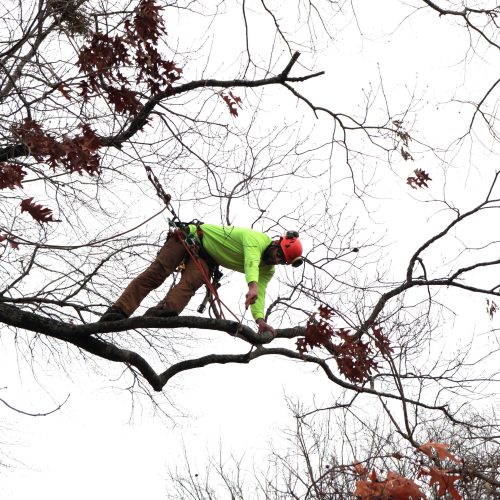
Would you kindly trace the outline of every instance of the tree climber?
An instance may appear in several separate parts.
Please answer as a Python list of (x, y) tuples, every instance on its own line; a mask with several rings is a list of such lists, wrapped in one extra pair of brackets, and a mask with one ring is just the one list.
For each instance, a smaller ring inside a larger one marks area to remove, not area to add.
[[(134, 312), (148, 293), (162, 284), (168, 276), (184, 261), (179, 283), (172, 287), (164, 299), (146, 311), (145, 316), (164, 317), (176, 316), (181, 313), (195, 293), (205, 282), (204, 274), (209, 277), (217, 265), (245, 274), (248, 290), (245, 296), (245, 308), (249, 307), (261, 333), (268, 331), (274, 335), (274, 328), (265, 322), (264, 315), (265, 293), (267, 285), (274, 273), (276, 264), (288, 264), (296, 267), (302, 264), (302, 246), (297, 232), (289, 231), (277, 240), (273, 240), (266, 234), (247, 228), (190, 223), (181, 225), (176, 231), (170, 232), (166, 242), (148, 268), (134, 279), (130, 283), (115, 303), (102, 316), (99, 321), (115, 321), (127, 318)], [(189, 244), (195, 251), (194, 258), (190, 257)]]

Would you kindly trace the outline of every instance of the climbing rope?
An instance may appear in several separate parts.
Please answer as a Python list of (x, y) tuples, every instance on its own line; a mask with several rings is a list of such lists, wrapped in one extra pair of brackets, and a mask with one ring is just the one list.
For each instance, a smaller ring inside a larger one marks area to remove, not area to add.
[(195, 248), (195, 244), (188, 244), (185, 237), (185, 233), (182, 231), (174, 231), (174, 237), (182, 244), (188, 255), (193, 261), (201, 273), (204, 280), (205, 284), (212, 295), (214, 299), (214, 307), (216, 303), (217, 314), (223, 319), (226, 319), (224, 314), (223, 307), (238, 321), (238, 327), (236, 331), (239, 331), (243, 319), (236, 315), (221, 299), (216, 288), (214, 287), (209, 275), (200, 261), (201, 259), (193, 249)]
[(181, 243), (189, 256), (195, 263), (201, 273), (206, 286), (213, 299), (211, 302), (215, 315), (225, 320), (223, 309), (224, 308), (238, 321), (238, 325), (236, 329), (235, 334), (240, 331), (243, 319), (245, 314), (240, 318), (221, 300), (216, 287), (214, 286), (210, 277), (201, 263), (199, 256), (192, 249), (196, 248), (194, 242), (190, 246), (186, 241), (185, 234), (179, 228), (175, 221), (179, 222), (179, 218), (171, 205), (171, 195), (165, 192), (161, 183), (150, 167), (146, 165), (144, 166), (148, 178), (155, 189), (157, 195), (163, 202), (173, 216), (173, 220), (169, 221), (171, 225), (178, 227), (177, 231), (174, 231), (174, 235)]

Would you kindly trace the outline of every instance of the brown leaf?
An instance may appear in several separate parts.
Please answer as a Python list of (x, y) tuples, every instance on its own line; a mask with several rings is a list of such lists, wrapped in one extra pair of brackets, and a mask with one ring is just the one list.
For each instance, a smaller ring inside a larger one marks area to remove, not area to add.
[(463, 461), (456, 457), (449, 452), (449, 446), (444, 443), (430, 442), (426, 442), (416, 449), (422, 452), (430, 458), (434, 458), (433, 453), (434, 451), (440, 460), (449, 459), (456, 463), (460, 463)]
[(494, 314), (498, 311), (498, 307), (496, 303), (492, 300), (491, 303), (489, 299), (486, 299), (487, 307), (487, 312), (491, 320), (493, 319)]
[(322, 319), (317, 319), (313, 313), (309, 319), (306, 325), (305, 337), (304, 340), (306, 342), (301, 342), (302, 346), (308, 345), (312, 348), (315, 347), (319, 347), (323, 346), (329, 342), (333, 334), (333, 329), (329, 323)]
[(363, 500), (417, 500), (426, 498), (417, 484), (413, 481), (397, 474), (396, 472), (389, 471), (385, 480), (379, 480), (376, 475), (375, 471), (372, 471), (368, 480), (363, 480), (357, 481), (354, 495)]
[(319, 313), (320, 317), (326, 320), (330, 320), (335, 314), (334, 310), (330, 307), (325, 305), (320, 305), (318, 308)]
[(414, 500), (426, 498), (419, 487), (414, 481), (401, 476), (394, 472), (389, 471), (386, 480), (389, 498)]
[(428, 187), (428, 181), (432, 180), (426, 172), (421, 169), (414, 169), (415, 177), (411, 176), (407, 178), (407, 184), (411, 186), (414, 189), (425, 187)]
[(391, 347), (389, 338), (383, 333), (383, 328), (378, 325), (374, 325), (372, 328), (375, 341), (375, 345), (383, 355), (388, 355), (393, 352), (394, 349)]
[(20, 140), (26, 144), (35, 158), (40, 161), (43, 161), (42, 156), (53, 154), (54, 144), (56, 143), (55, 139), (48, 134), (44, 133), (40, 125), (35, 121), (27, 117), (21, 124), (15, 124), (11, 126), (11, 129), (14, 134), (20, 138)]
[(435, 484), (439, 485), (438, 486), (438, 496), (444, 496), (447, 492), (452, 496), (454, 500), (460, 500), (463, 498), (455, 487), (453, 483), (461, 479), (461, 475), (451, 475), (448, 470), (444, 470), (433, 467), (430, 467), (429, 470), (422, 469), (420, 472), (419, 477), (425, 475), (429, 475), (430, 479), (429, 483), (431, 487)]
[(33, 198), (30, 198), (22, 200), (21, 205), (21, 212), (28, 212), (37, 222), (41, 223), (54, 222), (62, 222), (53, 218), (52, 210), (41, 205), (38, 205), (33, 202)]
[(13, 132), (30, 148), (33, 155), (38, 161), (47, 163), (54, 171), (58, 166), (62, 166), (71, 172), (77, 172), (81, 174), (84, 170), (91, 175), (99, 172), (100, 164), (100, 156), (94, 152), (101, 147), (101, 142), (99, 138), (87, 123), (79, 126), (83, 130), (83, 134), (72, 138), (65, 136), (61, 142), (57, 141), (47, 133), (43, 131), (40, 125), (36, 122), (27, 118), (22, 124), (14, 125), (12, 128)]
[(413, 160), (413, 158), (411, 154), (406, 150), (402, 147), (401, 148), (400, 152), (402, 156), (405, 161), (412, 160)]
[(230, 91), (228, 96), (222, 92), (219, 94), (226, 103), (229, 109), (231, 115), (235, 116), (236, 118), (238, 115), (237, 107), (238, 105), (241, 109), (241, 98), (240, 98), (236, 96)]
[(234, 103), (238, 105), (241, 108), (242, 99), (240, 97), (236, 96), (231, 92), (233, 91), (229, 91), (229, 94), (232, 99), (233, 99)]
[(14, 240), (8, 236), (4, 234), (0, 234), (0, 243), (7, 241), (7, 242), (11, 247), (12, 248), (16, 250), (19, 248), (19, 243)]
[(100, 148), (102, 144), (100, 138), (96, 134), (94, 130), (87, 124), (82, 124), (81, 129), (83, 130), (83, 134), (75, 139), (79, 144), (82, 149), (88, 152), (93, 153)]
[(353, 464), (354, 469), (356, 473), (357, 474), (363, 478), (366, 478), (368, 475), (368, 469), (364, 466), (359, 461), (355, 461)]
[[(138, 85), (146, 84), (151, 94), (155, 95), (164, 89), (170, 89), (173, 83), (179, 79), (182, 71), (173, 61), (166, 60), (157, 49), (158, 40), (166, 34), (161, 14), (164, 6), (154, 0), (140, 0), (133, 16), (125, 20), (124, 25), (125, 30), (122, 35), (112, 37), (104, 33), (96, 32), (86, 46), (79, 53), (78, 62), (80, 73), (86, 76), (87, 80), (84, 84), (80, 84), (81, 94), (86, 102), (93, 96), (101, 96), (107, 92), (108, 102), (113, 105), (118, 113), (136, 115), (140, 106), (137, 97)], [(126, 77), (122, 70), (126, 67), (134, 72), (128, 73)], [(109, 92), (111, 86), (115, 89)], [(121, 86), (117, 86), (117, 81)]]
[[(328, 351), (334, 355), (340, 373), (350, 381), (359, 383), (363, 382), (369, 378), (373, 370), (377, 369), (377, 364), (373, 356), (373, 352), (369, 344), (353, 337), (349, 329), (344, 328), (334, 329), (329, 321), (333, 315), (333, 309), (324, 306), (320, 306), (319, 311), (319, 319), (315, 314), (311, 314), (306, 325), (305, 336), (296, 341), (297, 350), (302, 356), (309, 348), (320, 347), (327, 347)], [(336, 344), (331, 343), (336, 340)]]
[(142, 105), (136, 92), (129, 89), (123, 84), (120, 89), (112, 86), (109, 86), (107, 90), (107, 96), (109, 101), (114, 107), (116, 112), (122, 114), (128, 113), (133, 116), (137, 115)]
[(349, 380), (353, 382), (361, 383), (368, 379), (373, 371), (378, 367), (372, 356), (373, 352), (368, 343), (361, 342), (361, 339), (353, 339), (348, 330), (344, 329), (335, 330), (336, 335), (344, 341), (339, 344), (334, 345), (333, 349), (335, 353), (335, 358), (340, 372)]
[(298, 338), (296, 342), (296, 349), (299, 353), (301, 356), (307, 352), (307, 343), (305, 338), (303, 337), (299, 338)]
[(70, 89), (66, 84), (62, 83), (61, 83), (56, 87), (58, 91), (62, 93), (64, 97), (68, 100), (71, 100)]
[(160, 14), (164, 7), (159, 5), (156, 5), (154, 0), (141, 0), (136, 9), (134, 23), (135, 32), (143, 42), (150, 41), (154, 44), (156, 44), (159, 38), (165, 31), (163, 24), (163, 21)]
[(26, 173), (21, 166), (13, 163), (0, 162), (0, 189), (6, 189), (4, 188), (14, 189), (22, 186), (22, 181), (26, 175)]

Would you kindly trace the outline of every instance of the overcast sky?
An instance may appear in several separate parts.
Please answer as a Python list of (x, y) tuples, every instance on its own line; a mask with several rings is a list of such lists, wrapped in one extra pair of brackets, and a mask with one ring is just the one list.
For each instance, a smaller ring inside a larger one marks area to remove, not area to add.
[[(326, 383), (320, 375), (305, 364), (284, 359), (261, 359), (247, 366), (213, 366), (183, 373), (167, 384), (162, 405), (170, 418), (156, 411), (144, 396), (133, 400), (117, 381), (123, 368), (100, 360), (90, 367), (73, 355), (63, 368), (41, 364), (30, 374), (24, 359), (14, 359), (11, 335), (2, 335), (0, 359), (0, 397), (22, 410), (36, 413), (50, 411), (71, 395), (62, 408), (50, 416), (34, 418), (17, 414), (0, 406), (1, 458), (9, 467), (0, 468), (1, 498), (16, 500), (34, 497), (44, 500), (119, 498), (123, 500), (165, 498), (169, 470), (182, 465), (185, 451), (196, 466), (203, 468), (208, 455), (245, 456), (250, 470), (253, 463), (265, 469), (271, 441), (276, 447), (285, 446), (281, 430), (295, 427), (286, 399), (301, 400), (306, 404), (328, 404), (335, 396), (336, 388)], [(325, 71), (325, 76), (300, 84), (300, 90), (317, 104), (347, 113), (362, 103), (363, 90), (379, 87), (381, 77), (390, 105), (403, 110), (413, 93), (418, 98), (414, 111), (418, 121), (410, 125), (430, 143), (445, 147), (461, 132), (461, 116), (471, 111), (453, 101), (477, 98), (494, 79), (496, 62), (467, 50), (469, 40), (465, 31), (427, 9), (407, 16), (413, 10), (398, 1), (355, 2), (357, 17), (340, 17), (335, 40), (329, 40), (321, 33), (316, 54), (305, 50), (294, 72)], [(437, 211), (435, 205), (424, 202), (445, 196), (467, 209), (483, 197), (498, 162), (495, 155), (472, 148), (436, 157), (418, 152), (425, 148), (412, 144), (416, 161), (405, 170), (378, 174), (367, 207), (351, 202), (345, 217), (362, 219), (367, 236), (384, 238), (385, 249), (381, 253), (381, 266), (397, 275), (404, 272), (410, 252), (447, 219)], [(226, 60), (219, 55), (238, 40), (243, 43), (239, 14), (230, 12), (214, 22), (210, 61), (191, 59), (186, 67), (185, 78), (192, 78), (211, 73), (219, 64), (225, 78), (229, 77), (240, 49), (235, 47)], [(281, 89), (267, 89), (261, 105), (268, 127), (274, 117), (310, 129), (319, 145), (330, 132), (332, 121), (324, 115), (317, 120), (304, 104), (295, 102), (294, 109)], [(179, 351), (187, 356), (241, 350), (241, 342), (221, 332), (198, 332)], [(471, 314), (457, 322), (457, 337), (487, 328), (483, 298), (472, 297), (467, 302)], [(417, 166), (429, 172), (433, 180), (428, 190), (414, 192), (403, 181)], [(243, 277), (233, 274), (221, 293), (237, 309), (245, 290)], [(168, 34), (182, 46), (192, 46), (191, 35), (200, 44), (203, 38), (195, 31), (167, 23)], [(340, 206), (352, 195), (345, 182), (335, 185)], [(270, 53), (269, 37), (250, 39), (256, 48), (262, 46), (262, 60)], [(236, 224), (249, 224), (240, 203), (234, 215)], [(316, 195), (313, 186), (299, 195), (312, 199)], [(270, 287), (268, 300), (277, 294), (277, 284)], [(485, 326), (470, 319), (480, 314)], [(346, 169), (339, 151), (339, 169)], [(249, 111), (243, 102), (242, 121)], [(281, 206), (271, 207), (278, 218)], [(383, 176), (392, 176), (384, 186)], [(151, 214), (159, 208), (151, 203)], [(446, 167), (443, 158), (454, 163)], [(89, 221), (88, 235), (94, 234)], [(286, 27), (293, 31), (291, 19)], [(190, 307), (199, 305), (197, 297)]]

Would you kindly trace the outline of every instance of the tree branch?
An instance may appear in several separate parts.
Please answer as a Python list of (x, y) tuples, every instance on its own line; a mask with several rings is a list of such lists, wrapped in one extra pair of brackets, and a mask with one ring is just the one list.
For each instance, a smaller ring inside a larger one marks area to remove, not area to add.
[[(48, 336), (74, 345), (92, 354), (110, 361), (126, 363), (137, 368), (154, 389), (160, 391), (170, 377), (192, 364), (197, 362), (183, 362), (188, 365), (181, 364), (180, 368), (173, 366), (167, 373), (171, 375), (158, 375), (143, 357), (132, 351), (120, 348), (115, 345), (100, 338), (96, 335), (103, 333), (120, 332), (140, 328), (190, 328), (221, 331), (237, 337), (255, 346), (270, 342), (274, 339), (270, 333), (260, 334), (248, 327), (233, 321), (217, 319), (183, 316), (167, 318), (141, 317), (136, 317), (114, 322), (91, 323), (84, 325), (75, 325), (46, 318), (4, 303), (0, 303), (0, 322), (12, 326)], [(281, 338), (292, 338), (304, 334), (305, 329), (301, 327), (297, 327), (277, 330), (277, 336)]]
[[(119, 134), (100, 138), (102, 147), (115, 147), (120, 148), (122, 144), (128, 140), (138, 132), (145, 126), (150, 115), (156, 106), (162, 101), (175, 96), (198, 89), (211, 88), (230, 88), (241, 87), (248, 88), (261, 87), (269, 85), (284, 84), (287, 82), (301, 82), (324, 74), (324, 72), (319, 72), (301, 77), (289, 77), (289, 73), (300, 55), (300, 52), (295, 52), (287, 65), (281, 73), (273, 77), (256, 80), (237, 79), (231, 80), (221, 80), (213, 79), (197, 80), (173, 87), (157, 94), (146, 102), (139, 113), (130, 122), (126, 129)], [(29, 149), (23, 142), (0, 148), (0, 162), (8, 161), (12, 159), (32, 155)]]

